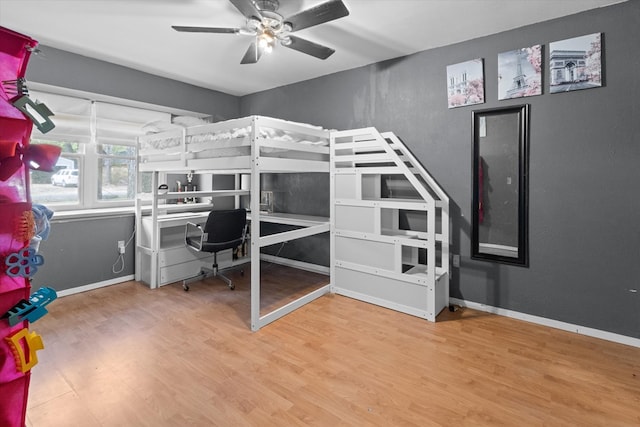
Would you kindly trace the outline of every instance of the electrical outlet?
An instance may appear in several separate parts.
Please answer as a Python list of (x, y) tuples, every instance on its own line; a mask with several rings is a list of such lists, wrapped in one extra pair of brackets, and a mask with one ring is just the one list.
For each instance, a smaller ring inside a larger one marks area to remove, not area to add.
[(124, 254), (125, 252), (125, 242), (122, 240), (121, 240), (117, 242), (118, 246), (118, 251), (120, 254)]
[(452, 258), (452, 263), (453, 267), (458, 268), (460, 267), (460, 255), (456, 254), (454, 254)]

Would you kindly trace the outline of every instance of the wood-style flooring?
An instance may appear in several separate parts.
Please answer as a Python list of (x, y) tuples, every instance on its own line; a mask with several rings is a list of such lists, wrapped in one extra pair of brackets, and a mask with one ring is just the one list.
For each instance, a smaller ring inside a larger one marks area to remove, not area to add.
[[(640, 426), (640, 349), (467, 309), (440, 313), (437, 324), (337, 295), (328, 294), (254, 333), (250, 331), (249, 275), (235, 274), (235, 292), (216, 279), (193, 283), (188, 293), (177, 283), (153, 290), (138, 282), (128, 282), (58, 299), (48, 306), (50, 313), (30, 327), (42, 336), (46, 348), (38, 352), (39, 364), (33, 368), (27, 418), (29, 427), (216, 426), (499, 426)], [(277, 304), (285, 290), (311, 288), (328, 279), (324, 276), (296, 272), (278, 265), (264, 270), (262, 292), (267, 306)]]

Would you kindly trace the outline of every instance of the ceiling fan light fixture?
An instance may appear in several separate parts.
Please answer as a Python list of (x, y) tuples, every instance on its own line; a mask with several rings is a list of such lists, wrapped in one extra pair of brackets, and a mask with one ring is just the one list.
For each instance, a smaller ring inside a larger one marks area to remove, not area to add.
[(268, 28), (274, 31), (281, 31), (282, 23), (284, 18), (276, 12), (262, 11), (262, 19), (261, 24), (263, 28)]
[(270, 53), (274, 47), (276, 39), (275, 35), (272, 31), (266, 30), (257, 36), (257, 41), (260, 48), (264, 50), (265, 52)]
[(292, 42), (290, 37), (287, 36), (285, 37), (280, 38), (280, 41), (281, 45), (285, 46), (289, 46)]
[(257, 31), (261, 28), (261, 20), (254, 18), (249, 18), (251, 19), (247, 19), (247, 21), (246, 26), (247, 30), (252, 31), (255, 33)]

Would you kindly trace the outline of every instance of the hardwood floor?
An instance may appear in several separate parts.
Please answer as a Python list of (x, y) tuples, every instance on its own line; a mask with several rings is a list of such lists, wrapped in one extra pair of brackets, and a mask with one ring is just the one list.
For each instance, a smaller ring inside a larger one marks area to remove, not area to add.
[[(236, 291), (231, 291), (215, 279), (193, 284), (187, 294), (178, 283), (153, 290), (133, 281), (59, 299), (48, 306), (50, 313), (30, 327), (44, 337), (45, 349), (38, 352), (39, 363), (32, 371), (27, 425), (31, 427), (82, 426), (362, 426), (500, 425), (515, 426), (640, 426), (640, 349), (466, 309), (451, 313), (445, 310), (434, 323), (336, 295), (326, 295), (257, 332), (250, 332), (249, 275), (235, 275)], [(275, 265), (263, 274), (284, 279), (284, 286), (314, 287), (327, 277), (296, 273)], [(284, 287), (266, 279), (262, 292), (271, 298), (265, 304), (275, 304), (274, 295)]]

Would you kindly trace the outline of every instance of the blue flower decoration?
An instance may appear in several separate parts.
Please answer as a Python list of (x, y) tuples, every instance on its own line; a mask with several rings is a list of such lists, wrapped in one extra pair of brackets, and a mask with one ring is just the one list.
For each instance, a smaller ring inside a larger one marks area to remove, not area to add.
[(5, 263), (7, 267), (7, 275), (11, 277), (32, 277), (37, 271), (37, 266), (40, 266), (44, 264), (44, 259), (42, 255), (38, 255), (34, 249), (30, 248), (25, 248), (18, 252), (9, 254), (5, 259)]

